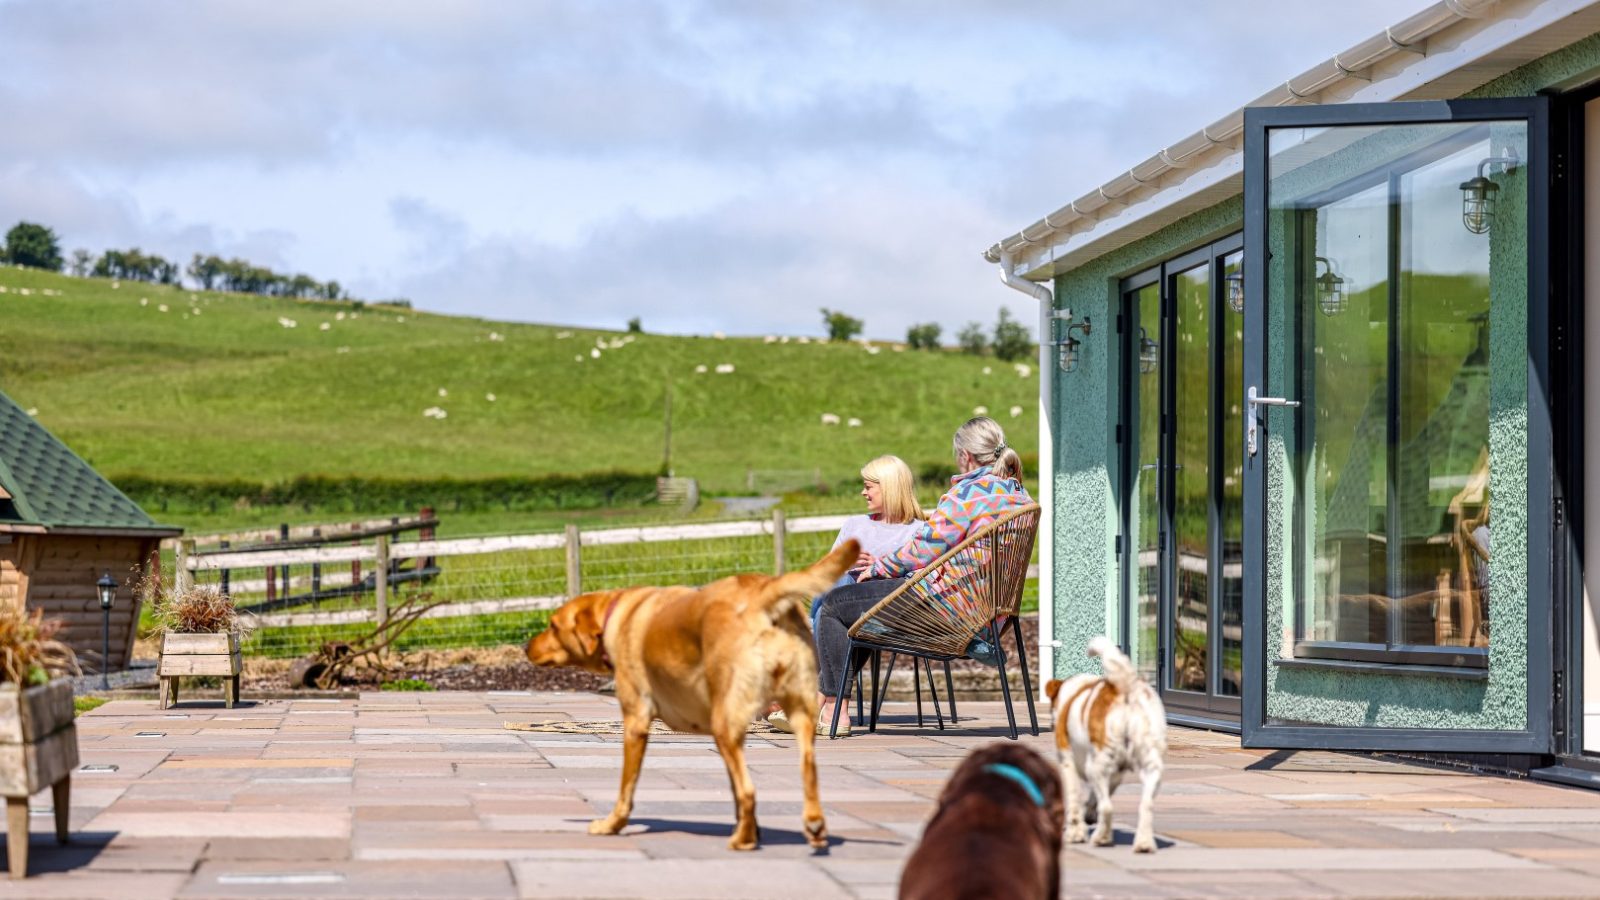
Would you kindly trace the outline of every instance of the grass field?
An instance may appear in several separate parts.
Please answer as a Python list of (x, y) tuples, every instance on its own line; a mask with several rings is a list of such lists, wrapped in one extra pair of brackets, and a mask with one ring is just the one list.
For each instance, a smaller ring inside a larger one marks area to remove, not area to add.
[[(0, 387), (106, 475), (277, 480), (308, 474), (474, 477), (620, 469), (654, 472), (663, 462), (663, 395), (672, 387), (674, 469), (699, 480), (707, 493), (744, 493), (751, 468), (772, 484), (820, 474), (833, 484), (850, 480), (863, 462), (881, 453), (896, 453), (915, 465), (948, 460), (952, 428), (984, 406), (1006, 426), (1011, 444), (1026, 455), (1037, 451), (1037, 376), (992, 359), (851, 345), (644, 335), (622, 345), (622, 333), (496, 322), (339, 303), (314, 303), (78, 278), (8, 267), (1, 269)], [(248, 510), (201, 511), (205, 527), (252, 524), (264, 518)], [(821, 425), (823, 413), (862, 420), (859, 427)], [(469, 530), (509, 530), (498, 519)], [(642, 297), (640, 313), (649, 325), (648, 301)], [(174, 524), (201, 527), (173, 513)], [(445, 418), (423, 415), (436, 406)]]

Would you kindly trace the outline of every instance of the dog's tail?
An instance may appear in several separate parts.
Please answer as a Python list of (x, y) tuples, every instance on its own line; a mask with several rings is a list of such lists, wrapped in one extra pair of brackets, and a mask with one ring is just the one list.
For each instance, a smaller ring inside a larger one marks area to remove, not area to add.
[(858, 558), (860, 551), (858, 541), (849, 539), (810, 567), (775, 578), (766, 589), (759, 602), (774, 618), (782, 613), (786, 604), (793, 603), (804, 604), (828, 590)]
[(1128, 657), (1115, 643), (1105, 636), (1097, 636), (1090, 641), (1087, 652), (1089, 656), (1100, 658), (1104, 677), (1126, 697), (1142, 680)]

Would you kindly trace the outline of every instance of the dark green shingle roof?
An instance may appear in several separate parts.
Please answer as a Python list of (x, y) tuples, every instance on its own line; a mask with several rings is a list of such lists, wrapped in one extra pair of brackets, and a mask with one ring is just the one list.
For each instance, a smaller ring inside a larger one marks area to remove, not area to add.
[(161, 529), (145, 512), (2, 392), (0, 392), (0, 485), (13, 499), (0, 499), (0, 524), (26, 524), (56, 527), (123, 529)]

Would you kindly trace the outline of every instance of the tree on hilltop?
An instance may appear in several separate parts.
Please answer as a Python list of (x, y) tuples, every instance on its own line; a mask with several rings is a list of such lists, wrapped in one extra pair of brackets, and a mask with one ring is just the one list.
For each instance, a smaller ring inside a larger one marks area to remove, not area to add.
[(57, 235), (49, 228), (35, 223), (20, 222), (5, 234), (4, 259), (14, 264), (58, 272), (64, 267)]
[(844, 313), (823, 308), (821, 312), (831, 341), (849, 341), (862, 332), (864, 328), (864, 322), (860, 319), (854, 318)]
[(938, 350), (942, 327), (936, 323), (924, 323), (911, 326), (908, 330), (907, 343), (911, 349)]
[(69, 272), (76, 277), (87, 277), (92, 269), (95, 259), (93, 253), (86, 249), (80, 248), (72, 251)]
[(957, 342), (965, 354), (980, 356), (985, 355), (989, 346), (989, 339), (980, 323), (976, 322), (970, 322), (957, 333)]
[(1012, 318), (1008, 308), (1002, 306), (999, 311), (999, 318), (994, 330), (993, 345), (995, 356), (1004, 361), (1011, 362), (1030, 356), (1035, 349), (1027, 329), (1023, 324)]

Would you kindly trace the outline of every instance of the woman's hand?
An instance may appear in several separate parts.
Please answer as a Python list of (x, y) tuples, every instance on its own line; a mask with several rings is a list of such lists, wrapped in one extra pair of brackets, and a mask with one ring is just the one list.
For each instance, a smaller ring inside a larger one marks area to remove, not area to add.
[(869, 568), (875, 563), (876, 559), (873, 555), (865, 551), (861, 551), (858, 555), (857, 559), (851, 567), (851, 570)]
[(862, 553), (858, 559), (858, 564), (861, 568), (859, 573), (855, 579), (857, 583), (868, 580), (873, 567), (877, 561), (877, 557), (867, 553)]

